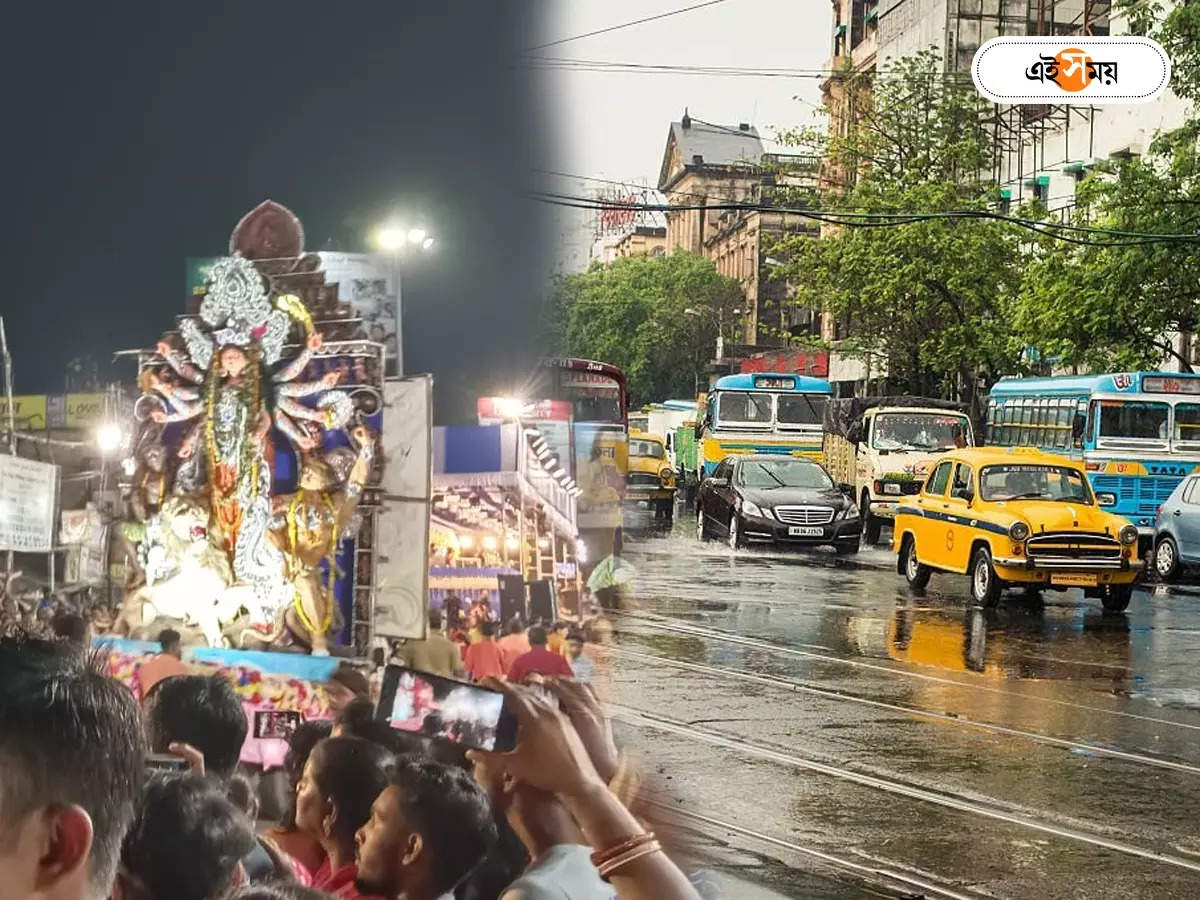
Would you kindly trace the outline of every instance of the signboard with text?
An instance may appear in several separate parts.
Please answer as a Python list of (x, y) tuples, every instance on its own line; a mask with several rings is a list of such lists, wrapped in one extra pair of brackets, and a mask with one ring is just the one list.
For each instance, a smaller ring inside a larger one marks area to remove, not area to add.
[[(17, 430), (39, 430), (49, 428), (94, 428), (101, 424), (104, 417), (106, 396), (102, 393), (50, 395), (18, 395), (13, 397), (14, 420)], [(8, 412), (7, 398), (0, 397), (0, 424), (6, 424)]]
[(24, 552), (48, 552), (52, 549), (55, 535), (55, 514), (59, 471), (57, 466), (15, 456), (0, 455), (0, 550)]

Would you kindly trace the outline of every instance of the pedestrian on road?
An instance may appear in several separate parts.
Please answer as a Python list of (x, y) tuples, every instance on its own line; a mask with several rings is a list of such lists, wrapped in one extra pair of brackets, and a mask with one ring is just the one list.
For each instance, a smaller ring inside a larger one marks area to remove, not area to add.
[(463, 659), (458, 646), (441, 632), (442, 618), (440, 610), (430, 610), (428, 617), (429, 626), (425, 639), (409, 639), (397, 649), (396, 658), (404, 665), (414, 670), (447, 677), (461, 676), (464, 672)]
[(554, 676), (574, 677), (574, 672), (567, 660), (560, 654), (550, 652), (546, 646), (548, 638), (546, 629), (539, 625), (529, 629), (528, 636), (532, 649), (515, 660), (508, 673), (508, 681), (515, 683), (524, 683), (531, 674)]
[(531, 648), (526, 631), (526, 626), (520, 615), (514, 615), (508, 622), (505, 635), (497, 642), (502, 652), (505, 672), (509, 671), (517, 658), (529, 652)]
[(576, 680), (581, 683), (590, 683), (594, 680), (595, 672), (594, 662), (583, 655), (585, 646), (584, 635), (582, 631), (576, 629), (569, 632), (566, 643), (567, 653), (567, 658), (574, 672)]
[(473, 680), (478, 682), (488, 677), (503, 678), (507, 671), (503, 662), (503, 654), (495, 638), (496, 627), (493, 621), (483, 621), (481, 625), (481, 638), (479, 642), (469, 645), (465, 653), (465, 664), (467, 672)]

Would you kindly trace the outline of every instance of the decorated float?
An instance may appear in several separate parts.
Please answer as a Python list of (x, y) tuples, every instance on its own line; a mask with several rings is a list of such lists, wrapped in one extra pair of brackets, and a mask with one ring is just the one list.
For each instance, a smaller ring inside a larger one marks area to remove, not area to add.
[(134, 638), (150, 637), (169, 624), (213, 647), (364, 655), (370, 639), (381, 456), (377, 450), (382, 427), (384, 347), (366, 339), (350, 305), (339, 301), (337, 284), (326, 284), (318, 254), (305, 252), (302, 225), (288, 209), (268, 200), (245, 216), (231, 234), (227, 256), (213, 263), (206, 283), (154, 350), (137, 351), (139, 395), (135, 404), (127, 512), (120, 534), (131, 574), (115, 632)]

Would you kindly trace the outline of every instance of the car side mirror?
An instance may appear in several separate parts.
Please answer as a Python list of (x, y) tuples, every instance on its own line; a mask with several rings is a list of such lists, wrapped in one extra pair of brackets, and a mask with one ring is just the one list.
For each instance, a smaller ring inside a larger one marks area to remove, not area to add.
[(845, 483), (837, 483), (837, 487), (840, 492), (849, 497), (853, 497), (855, 493), (855, 488), (853, 484)]

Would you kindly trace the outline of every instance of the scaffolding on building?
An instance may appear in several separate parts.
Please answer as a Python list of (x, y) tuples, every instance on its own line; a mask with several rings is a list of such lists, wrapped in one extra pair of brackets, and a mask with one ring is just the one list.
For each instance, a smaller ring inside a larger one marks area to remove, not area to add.
[[(992, 114), (986, 121), (993, 129), (996, 148), (992, 176), (996, 184), (1016, 186), (1015, 194), (1010, 187), (1005, 196), (1005, 203), (1027, 198), (1048, 202), (1048, 178), (1041, 173), (1066, 170), (1081, 179), (1095, 155), (1097, 107), (1071, 104), (1038, 104), (1032, 105), (994, 106)], [(1110, 32), (1111, 0), (983, 0), (999, 4), (1000, 11), (1023, 8), (1025, 34), (1040, 36), (1107, 36)], [(1060, 159), (1056, 149), (1048, 159), (1047, 139), (1062, 136)], [(1000, 16), (1001, 33), (1012, 33), (1012, 16)], [(981, 0), (958, 0), (961, 26), (963, 7), (979, 6)], [(958, 43), (958, 57), (967, 52), (968, 47)], [(973, 57), (977, 44), (968, 53)]]

